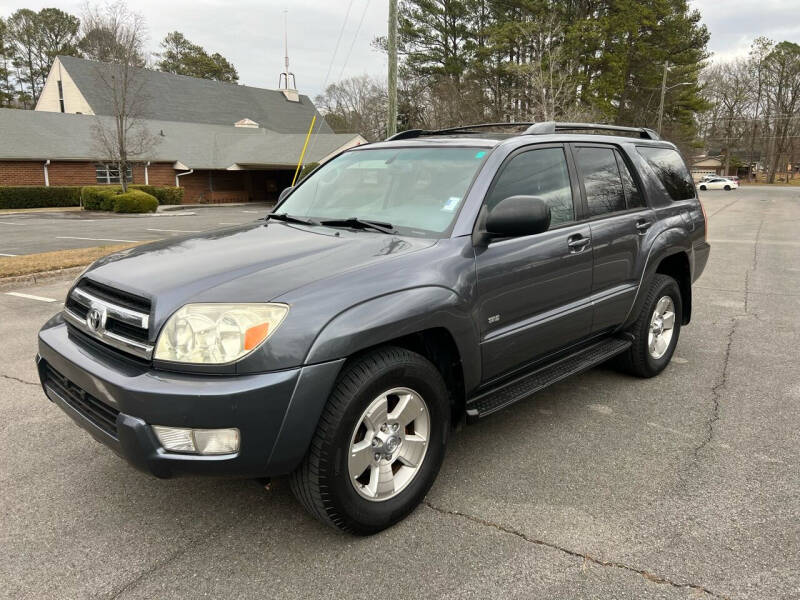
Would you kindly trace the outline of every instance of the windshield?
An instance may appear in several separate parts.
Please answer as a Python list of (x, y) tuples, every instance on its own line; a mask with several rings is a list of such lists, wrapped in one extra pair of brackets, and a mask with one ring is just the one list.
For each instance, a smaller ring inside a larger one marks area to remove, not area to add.
[(325, 164), (299, 186), (274, 212), (322, 220), (353, 218), (389, 223), (401, 233), (422, 236), (440, 234), (449, 229), (461, 204), (472, 179), (489, 150), (479, 148), (404, 147), (400, 148), (362, 150), (347, 152)]

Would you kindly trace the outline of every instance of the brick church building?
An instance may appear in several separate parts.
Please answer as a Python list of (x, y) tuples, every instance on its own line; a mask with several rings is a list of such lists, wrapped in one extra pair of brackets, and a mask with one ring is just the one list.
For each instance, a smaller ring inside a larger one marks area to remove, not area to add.
[[(130, 183), (185, 187), (184, 203), (206, 203), (274, 200), (279, 192), (291, 182), (311, 120), (316, 114), (317, 122), (304, 162), (320, 162), (342, 150), (366, 142), (359, 134), (334, 134), (308, 97), (293, 90), (269, 90), (146, 70), (140, 72), (147, 96), (142, 123), (156, 141), (145, 156), (139, 156), (126, 176)], [(113, 111), (98, 82), (104, 64), (74, 57), (58, 57), (54, 62), (35, 110), (0, 109), (0, 186), (45, 186), (114, 184), (119, 182), (119, 172), (99, 152), (93, 132), (99, 120), (111, 122)]]

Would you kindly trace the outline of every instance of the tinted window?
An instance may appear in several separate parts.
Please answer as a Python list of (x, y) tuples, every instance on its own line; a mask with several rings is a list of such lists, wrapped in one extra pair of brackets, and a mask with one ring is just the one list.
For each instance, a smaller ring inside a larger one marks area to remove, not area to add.
[(693, 181), (679, 153), (673, 149), (641, 146), (636, 149), (648, 162), (672, 199), (677, 200), (691, 199), (695, 196)]
[(551, 208), (551, 227), (574, 220), (574, 212), (570, 182), (565, 155), (561, 148), (545, 148), (521, 153), (512, 158), (503, 169), (488, 197), (486, 203), (489, 210), (502, 200), (510, 196), (525, 195), (541, 197)]
[(636, 208), (645, 206), (644, 199), (626, 163), (620, 153), (616, 152), (626, 200), (628, 208)]
[(578, 147), (575, 154), (584, 184), (589, 213), (589, 217), (626, 209), (625, 195), (613, 148)]

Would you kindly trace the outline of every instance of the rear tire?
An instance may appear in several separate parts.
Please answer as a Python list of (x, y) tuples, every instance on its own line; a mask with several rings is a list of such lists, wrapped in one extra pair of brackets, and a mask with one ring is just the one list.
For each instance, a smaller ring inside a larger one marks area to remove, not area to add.
[(444, 457), (450, 425), (450, 402), (445, 382), (436, 367), (421, 355), (399, 347), (384, 347), (349, 362), (339, 377), (321, 416), (308, 452), (302, 464), (291, 476), (291, 490), (307, 511), (323, 523), (346, 532), (362, 535), (374, 534), (402, 520), (421, 502), (435, 480)]
[(627, 331), (633, 335), (633, 343), (629, 350), (619, 357), (618, 364), (621, 368), (629, 373), (640, 377), (647, 378), (657, 375), (669, 364), (678, 341), (682, 319), (682, 299), (679, 286), (674, 278), (661, 274), (656, 274), (652, 281), (640, 313), (636, 320)]
[(731, 186), (729, 185), (725, 185), (724, 188), (725, 191), (729, 191), (731, 190)]

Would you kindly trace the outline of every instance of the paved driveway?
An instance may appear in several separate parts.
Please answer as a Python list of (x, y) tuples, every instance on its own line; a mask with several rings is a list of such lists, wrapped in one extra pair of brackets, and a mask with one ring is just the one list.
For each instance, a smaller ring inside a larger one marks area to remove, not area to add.
[[(0, 549), (0, 596), (10, 598), (410, 598), (797, 598), (800, 594), (800, 382), (798, 366), (800, 279), (800, 191), (745, 188), (735, 192), (709, 192), (703, 197), (711, 219), (712, 256), (706, 272), (695, 288), (693, 323), (683, 331), (673, 364), (658, 378), (642, 381), (599, 368), (561, 383), (453, 437), (443, 469), (425, 504), (398, 526), (365, 540), (335, 533), (304, 514), (282, 479), (266, 491), (253, 481), (195, 479), (155, 480), (133, 470), (77, 427), (41, 394), (33, 364), (36, 330), (61, 304), (0, 293), (0, 338), (4, 355), (0, 365)], [(62, 299), (68, 284), (60, 283), (16, 291), (43, 298)]]

